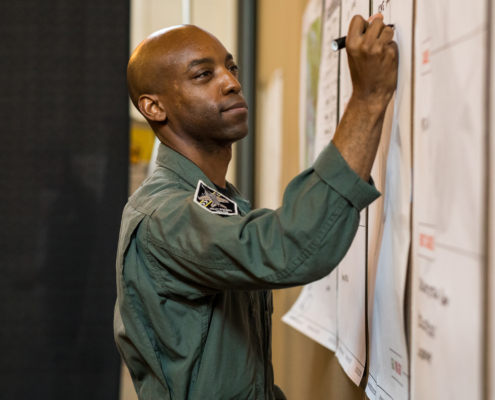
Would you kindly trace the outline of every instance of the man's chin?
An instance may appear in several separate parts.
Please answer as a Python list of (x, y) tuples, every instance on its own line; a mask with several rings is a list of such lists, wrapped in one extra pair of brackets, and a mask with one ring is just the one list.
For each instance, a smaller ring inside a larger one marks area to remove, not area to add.
[(228, 141), (232, 143), (236, 142), (244, 138), (248, 135), (248, 129), (247, 124), (244, 124), (240, 126), (233, 127), (227, 131), (223, 137), (226, 141)]

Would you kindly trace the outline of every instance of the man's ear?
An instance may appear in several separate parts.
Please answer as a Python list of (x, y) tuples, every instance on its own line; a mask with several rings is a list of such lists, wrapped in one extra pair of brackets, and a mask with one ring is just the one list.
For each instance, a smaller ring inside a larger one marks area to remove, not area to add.
[(157, 95), (152, 95), (144, 94), (138, 99), (138, 103), (139, 109), (143, 116), (149, 120), (160, 122), (165, 122), (167, 116), (163, 106), (159, 99)]

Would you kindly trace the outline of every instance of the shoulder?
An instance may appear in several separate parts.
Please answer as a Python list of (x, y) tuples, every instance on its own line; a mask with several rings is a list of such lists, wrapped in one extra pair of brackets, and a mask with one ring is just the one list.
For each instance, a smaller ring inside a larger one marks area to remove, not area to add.
[(184, 187), (179, 176), (173, 172), (162, 167), (158, 167), (151, 176), (147, 178), (129, 199), (129, 203), (138, 211), (147, 215), (151, 215), (157, 208), (161, 206), (171, 197), (178, 194), (189, 193)]

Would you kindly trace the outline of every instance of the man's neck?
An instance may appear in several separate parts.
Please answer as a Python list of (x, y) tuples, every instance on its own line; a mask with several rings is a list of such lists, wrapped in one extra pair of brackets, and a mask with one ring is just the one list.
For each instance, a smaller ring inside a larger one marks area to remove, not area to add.
[(175, 137), (170, 140), (170, 138), (163, 135), (158, 135), (160, 141), (166, 146), (171, 148), (190, 160), (199, 167), (212, 183), (222, 188), (226, 188), (226, 175), (229, 163), (232, 157), (232, 144), (227, 144), (224, 146), (208, 146), (208, 148), (193, 144), (180, 140)]

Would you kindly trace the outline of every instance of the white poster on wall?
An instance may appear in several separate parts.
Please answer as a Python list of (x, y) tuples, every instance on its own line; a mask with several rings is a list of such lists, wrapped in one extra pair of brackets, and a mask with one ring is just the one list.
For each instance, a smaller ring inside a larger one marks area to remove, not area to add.
[(301, 171), (311, 167), (315, 159), (316, 125), (316, 117), (317, 107), (320, 64), (322, 29), (322, 0), (310, 0), (303, 15), (302, 26), (300, 68), (300, 79), (299, 120), (300, 158), (300, 167)]
[[(342, 6), (340, 36), (347, 36), (348, 31), (351, 20), (356, 15), (360, 15), (366, 20), (370, 14), (370, 2), (367, 0), (342, 0), (341, 7)], [(349, 101), (353, 90), (346, 50), (342, 49), (339, 53), (340, 55), (340, 75), (339, 98), (339, 120), (341, 119)]]
[(337, 356), (342, 367), (351, 380), (358, 386), (363, 376), (366, 360), (366, 305), (365, 301), (366, 245), (366, 233), (365, 218), (366, 212), (362, 210), (359, 227), (353, 242), (347, 254), (338, 267), (338, 305), (337, 309), (338, 329), (338, 343)]
[(320, 280), (304, 286), (297, 300), (288, 312), (283, 316), (282, 321), (289, 325), (330, 350), (335, 351), (337, 339), (336, 324), (337, 284), (336, 279), (337, 275), (333, 273)]
[(468, 3), (445, 0), (417, 0), (415, 64), (415, 106), (414, 195), (412, 308), (411, 393), (413, 399), (432, 400), (481, 400), (483, 395), (483, 299), (485, 259), (486, 183), (486, 126), (485, 121), (486, 77), (487, 1), (473, 0)]
[[(340, 13), (339, 0), (327, 0), (323, 14), (323, 21), (321, 57), (321, 62), (319, 69), (315, 126), (316, 130), (312, 150), (309, 146), (305, 147), (306, 154), (303, 169), (309, 166), (306, 162), (316, 159), (319, 154), (330, 142), (336, 129), (337, 119), (338, 67), (338, 54), (331, 51), (331, 42), (339, 33), (339, 27)], [(331, 274), (321, 280), (305, 286), (298, 299), (287, 314), (283, 317), (283, 321), (329, 349), (335, 352), (337, 341), (337, 267)], [(311, 19), (305, 14), (302, 24), (312, 25)], [(306, 132), (301, 129), (301, 144), (307, 140)], [(301, 81), (307, 81), (306, 72), (301, 70)], [(301, 99), (301, 107), (306, 113), (306, 105)], [(303, 59), (307, 53), (304, 49), (301, 54)], [(301, 66), (311, 64), (302, 60)], [(314, 153), (309, 158), (307, 151), (311, 151)], [(303, 27), (303, 33), (307, 31), (308, 27)], [(303, 35), (303, 48), (305, 40)], [(304, 97), (308, 101), (313, 101)]]
[(323, 15), (322, 44), (321, 51), (319, 76), (317, 109), (316, 120), (316, 136), (313, 159), (316, 159), (322, 150), (329, 144), (333, 137), (337, 126), (338, 94), (339, 62), (339, 53), (332, 50), (331, 45), (332, 41), (339, 35), (340, 27), (340, 0), (326, 0)]
[(380, 144), (372, 174), (377, 187), (382, 193), (382, 197), (368, 208), (368, 316), (370, 337), (369, 362), (369, 376), (366, 391), (367, 396), (373, 400), (405, 400), (409, 398), (409, 364), (405, 332), (404, 299), (410, 247), (411, 171), (411, 78), (412, 56), (412, 25), (413, 1), (384, 0), (373, 4), (373, 13), (383, 13), (385, 24), (395, 24), (394, 38), (399, 48), (399, 69), (397, 90), (387, 109)]
[[(488, 326), (488, 365), (488, 379), (489, 383), (488, 390), (488, 400), (495, 400), (495, 51), (492, 50), (490, 64), (490, 81), (491, 85), (490, 89), (490, 126), (489, 137), (490, 135), (489, 172), (490, 179), (489, 212), (490, 217), (489, 226), (489, 240), (488, 291), (488, 313), (489, 317)], [(495, 43), (495, 7), (491, 7), (490, 23), (491, 27), (491, 43)]]
[[(338, 268), (338, 305), (337, 309), (338, 323), (338, 345), (337, 356), (342, 367), (353, 382), (358, 385), (362, 379), (366, 362), (366, 225), (365, 210), (361, 214), (361, 220), (354, 241), (345, 257)], [(352, 16), (358, 14), (367, 19), (369, 15), (369, 0), (342, 0), (342, 15), (340, 35), (334, 37), (346, 36)], [(339, 119), (341, 118), (352, 94), (352, 83), (348, 66), (347, 55), (345, 49), (340, 51), (340, 84)]]

